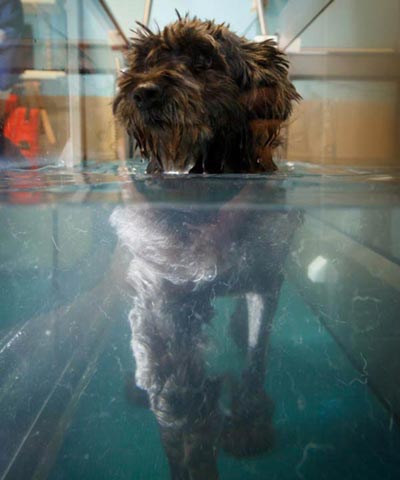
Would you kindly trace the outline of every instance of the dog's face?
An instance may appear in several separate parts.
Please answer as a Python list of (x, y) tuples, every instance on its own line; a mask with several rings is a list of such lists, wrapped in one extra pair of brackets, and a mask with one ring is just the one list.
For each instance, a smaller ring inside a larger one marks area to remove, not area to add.
[[(155, 33), (144, 27), (137, 32), (137, 37), (133, 39), (127, 58), (128, 67), (121, 76), (119, 82), (119, 93), (114, 102), (114, 111), (129, 133), (134, 136), (144, 156), (150, 160), (149, 171), (183, 172), (196, 171), (222, 171), (236, 150), (246, 162), (251, 154), (249, 122), (261, 118), (272, 120), (285, 120), (290, 113), (292, 100), (298, 95), (287, 78), (287, 64), (282, 54), (278, 52), (272, 42), (252, 43), (234, 34), (224, 26), (185, 17)], [(209, 162), (210, 154), (214, 159)]]

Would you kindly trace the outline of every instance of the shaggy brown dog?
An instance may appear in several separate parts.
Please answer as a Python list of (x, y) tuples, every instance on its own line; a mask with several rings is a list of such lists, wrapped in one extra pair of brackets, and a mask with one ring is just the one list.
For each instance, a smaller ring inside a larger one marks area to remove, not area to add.
[[(301, 220), (298, 212), (278, 208), (284, 201), (284, 192), (276, 181), (249, 182), (241, 176), (234, 181), (213, 176), (205, 180), (203, 176), (168, 177), (154, 175), (142, 182), (134, 180), (130, 203), (115, 209), (111, 219), (121, 244), (130, 257), (126, 280), (132, 288), (132, 308), (129, 316), (132, 333), (131, 343), (136, 363), (135, 384), (144, 391), (158, 422), (173, 480), (214, 480), (218, 478), (217, 455), (219, 447), (236, 456), (257, 454), (268, 450), (273, 443), (272, 404), (264, 390), (268, 333), (277, 304), (283, 279), (282, 266), (290, 247), (291, 238)], [(127, 130), (136, 140), (144, 157), (149, 160), (148, 172), (215, 173), (249, 173), (275, 170), (271, 152), (278, 142), (280, 128), (291, 112), (292, 102), (300, 97), (287, 77), (287, 61), (271, 41), (253, 43), (234, 34), (224, 26), (185, 17), (155, 34), (144, 26), (137, 34), (128, 53), (128, 67), (119, 80), (119, 92), (114, 103), (114, 111)], [(245, 358), (243, 370), (239, 380), (224, 382), (222, 377), (210, 377), (205, 366), (204, 326), (212, 322), (214, 302), (216, 296), (235, 296), (238, 305), (231, 324), (233, 335)], [(260, 196), (275, 207), (270, 209), (235, 208), (247, 202), (246, 196)], [(220, 387), (229, 383), (229, 411), (220, 409)], [(197, 198), (215, 199), (216, 194), (220, 202), (210, 205), (197, 205)]]
[(114, 102), (114, 113), (137, 142), (144, 157), (149, 160), (148, 172), (241, 173), (270, 171), (276, 168), (272, 159), (272, 152), (278, 141), (281, 123), (289, 117), (292, 109), (292, 102), (300, 98), (294, 87), (287, 77), (288, 64), (284, 54), (277, 49), (273, 41), (269, 40), (259, 43), (251, 42), (231, 32), (224, 24), (218, 25), (212, 22), (179, 17), (178, 21), (155, 33), (143, 25), (132, 42), (127, 58), (128, 67), (119, 79), (119, 92)]

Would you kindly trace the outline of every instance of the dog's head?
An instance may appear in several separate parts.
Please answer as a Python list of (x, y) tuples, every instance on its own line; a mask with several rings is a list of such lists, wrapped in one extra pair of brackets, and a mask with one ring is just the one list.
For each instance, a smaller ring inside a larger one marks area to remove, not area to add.
[(292, 101), (300, 98), (287, 77), (287, 61), (270, 40), (260, 43), (253, 43), (232, 33), (224, 24), (218, 25), (210, 21), (190, 20), (187, 16), (155, 33), (143, 26), (138, 30), (127, 55), (127, 66), (119, 80), (119, 92), (114, 101), (114, 112), (130, 134), (134, 136), (144, 156), (150, 160), (148, 171), (184, 172), (195, 171), (247, 171), (255, 153), (251, 129), (252, 122), (263, 120), (270, 122), (266, 128), (267, 136), (263, 141), (270, 144), (275, 140), (279, 126), (290, 114)]

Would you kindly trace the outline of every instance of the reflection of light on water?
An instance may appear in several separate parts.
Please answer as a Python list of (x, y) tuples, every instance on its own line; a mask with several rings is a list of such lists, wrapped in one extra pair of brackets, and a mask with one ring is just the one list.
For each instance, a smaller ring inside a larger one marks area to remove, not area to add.
[(190, 172), (188, 171), (167, 171), (163, 173), (166, 175), (186, 175)]
[(308, 268), (308, 272), (307, 274), (309, 279), (314, 283), (323, 283), (325, 279), (325, 276), (324, 271), (326, 266), (328, 262), (324, 257), (320, 256), (318, 256), (309, 264)]
[(258, 343), (264, 305), (261, 295), (254, 293), (247, 293), (246, 297), (248, 312), (248, 321), (249, 335), (248, 333), (250, 347), (255, 348)]
[(336, 282), (338, 274), (335, 268), (325, 257), (321, 256), (317, 256), (308, 266), (307, 275), (310, 280), (314, 283)]
[(13, 343), (21, 337), (22, 333), (21, 329), (20, 331), (19, 331), (1, 348), (0, 353), (1, 354), (12, 346)]
[(382, 174), (378, 176), (372, 176), (371, 175), (370, 180), (375, 181), (389, 181), (394, 180), (394, 177), (391, 175), (384, 175)]

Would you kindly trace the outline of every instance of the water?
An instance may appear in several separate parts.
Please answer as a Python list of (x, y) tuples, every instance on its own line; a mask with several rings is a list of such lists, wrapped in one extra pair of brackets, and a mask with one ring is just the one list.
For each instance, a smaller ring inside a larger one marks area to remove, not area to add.
[[(140, 166), (122, 169), (112, 166), (72, 172), (46, 168), (36, 171), (6, 171), (1, 174), (0, 202), (0, 479), (119, 479), (169, 479), (169, 466), (155, 416), (146, 406), (140, 406), (132, 380), (135, 366), (131, 350), (130, 310), (158, 328), (168, 347), (153, 347), (159, 366), (157, 374), (184, 372), (175, 385), (186, 386), (185, 394), (165, 407), (176, 422), (187, 416), (180, 433), (193, 478), (213, 478), (215, 466), (207, 453), (207, 442), (219, 447), (217, 462), (220, 479), (400, 479), (400, 322), (400, 181), (399, 172), (332, 170), (285, 166), (281, 175), (259, 176), (196, 177), (152, 179), (142, 175)], [(235, 447), (249, 453), (246, 430), (254, 423), (268, 452), (237, 459), (222, 448), (225, 427), (215, 411), (233, 414), (232, 395), (241, 390), (241, 401), (254, 400), (257, 411), (247, 407)], [(247, 374), (263, 388), (239, 390)], [(266, 363), (253, 352), (266, 348)], [(156, 337), (153, 329), (147, 337), (149, 343)], [(173, 460), (181, 467), (183, 453)], [(219, 384), (218, 400), (212, 397)]]

